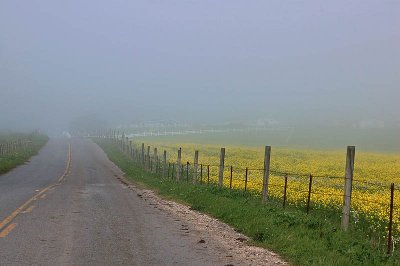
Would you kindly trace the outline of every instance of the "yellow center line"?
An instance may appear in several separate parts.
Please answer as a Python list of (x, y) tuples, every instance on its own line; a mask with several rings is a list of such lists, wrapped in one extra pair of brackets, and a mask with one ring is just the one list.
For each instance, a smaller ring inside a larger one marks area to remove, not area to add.
[(17, 224), (15, 223), (13, 223), (11, 224), (4, 229), (0, 234), (0, 238), (4, 238), (5, 237), (14, 229)]
[[(71, 145), (69, 142), (68, 147), (68, 158), (66, 166), (64, 173), (60, 177), (57, 182), (47, 187), (46, 187), (40, 191), (35, 195), (28, 200), (18, 208), (2, 221), (0, 223), (0, 230), (1, 230), (8, 224), (19, 214), (32, 203), (32, 202), (45, 193), (50, 189), (55, 186), (61, 183), (67, 175), (71, 166)], [(0, 234), (1, 236), (8, 228), (8, 227), (2, 231)], [(10, 230), (10, 231), (14, 228), (16, 224), (14, 224), (14, 225)]]

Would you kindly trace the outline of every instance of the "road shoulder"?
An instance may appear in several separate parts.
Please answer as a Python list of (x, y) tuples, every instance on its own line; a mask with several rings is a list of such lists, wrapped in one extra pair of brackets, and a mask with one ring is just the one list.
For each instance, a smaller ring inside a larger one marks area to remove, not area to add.
[(122, 183), (137, 194), (142, 200), (147, 202), (147, 204), (162, 211), (178, 220), (182, 223), (182, 230), (187, 232), (193, 241), (197, 241), (197, 245), (201, 248), (211, 249), (217, 251), (220, 256), (226, 257), (238, 262), (242, 265), (289, 265), (278, 254), (263, 248), (249, 245), (250, 238), (236, 231), (230, 226), (216, 219), (205, 214), (192, 209), (188, 206), (169, 200), (163, 199), (152, 190), (146, 189), (128, 179), (122, 174), (116, 174), (115, 177)]

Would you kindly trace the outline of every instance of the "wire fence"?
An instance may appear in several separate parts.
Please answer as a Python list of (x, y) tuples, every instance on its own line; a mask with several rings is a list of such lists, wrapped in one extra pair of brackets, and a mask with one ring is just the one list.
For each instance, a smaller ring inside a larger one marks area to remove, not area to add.
[(26, 151), (32, 148), (33, 143), (31, 140), (27, 139), (18, 139), (18, 140), (1, 143), (0, 144), (0, 157), (4, 157), (9, 155), (16, 154), (16, 153)]
[[(346, 193), (346, 173), (342, 176), (333, 176), (308, 173), (298, 173), (277, 171), (269, 168), (268, 175), (268, 183), (266, 187), (268, 194), (268, 198), (280, 201), (283, 209), (291, 205), (303, 208), (307, 214), (311, 212), (313, 208), (329, 207), (338, 211), (342, 217), (342, 226), (344, 217), (348, 217), (347, 221), (351, 218), (354, 224), (358, 223), (361, 215), (371, 222), (373, 226), (379, 226), (387, 232), (388, 253), (393, 252), (394, 245), (400, 238), (400, 199), (399, 194), (400, 188), (394, 184), (388, 184), (366, 180), (351, 178), (350, 193)], [(122, 151), (128, 154), (147, 171), (160, 174), (163, 178), (191, 182), (198, 184), (211, 184), (235, 190), (241, 190), (247, 193), (262, 196), (264, 187), (266, 171), (264, 168), (254, 168), (231, 165), (224, 165), (222, 158), (219, 163), (203, 163), (195, 158), (194, 162), (182, 161), (178, 154), (178, 160), (169, 159), (165, 150), (162, 155), (157, 153), (157, 147), (151, 152), (150, 146), (145, 147), (144, 143), (140, 146), (135, 145), (126, 138), (114, 138), (110, 136), (101, 136), (105, 137), (111, 137), (119, 147)], [(348, 197), (349, 211), (343, 211)]]

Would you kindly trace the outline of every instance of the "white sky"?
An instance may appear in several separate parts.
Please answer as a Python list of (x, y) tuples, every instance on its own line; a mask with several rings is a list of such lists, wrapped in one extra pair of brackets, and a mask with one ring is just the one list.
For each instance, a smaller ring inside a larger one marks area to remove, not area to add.
[(11, 1), (0, 1), (0, 127), (20, 126), (50, 128), (62, 128), (71, 118), (81, 115), (96, 114), (110, 120), (133, 121), (173, 118), (178, 120), (211, 121), (268, 117), (286, 121), (306, 121), (378, 119), (388, 121), (398, 121), (400, 93), (400, 1), (394, 1), (191, 1), (93, 1)]

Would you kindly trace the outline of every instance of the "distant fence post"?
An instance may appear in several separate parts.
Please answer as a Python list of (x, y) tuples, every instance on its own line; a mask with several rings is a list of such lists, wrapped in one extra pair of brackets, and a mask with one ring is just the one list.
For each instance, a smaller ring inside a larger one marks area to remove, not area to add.
[(197, 183), (197, 179), (198, 163), (199, 152), (197, 149), (195, 152), (194, 159), (193, 174), (193, 184), (196, 184)]
[(348, 229), (349, 223), (351, 204), (352, 185), (353, 177), (354, 166), (355, 152), (355, 146), (348, 146), (347, 148), (346, 165), (345, 176), (344, 197), (344, 203), (343, 207), (342, 216), (341, 228), (346, 231)]
[(177, 164), (176, 175), (177, 173), (176, 178), (176, 180), (179, 181), (181, 176), (181, 167), (182, 169), (181, 160), (181, 150), (183, 149), (179, 148), (178, 153)]
[(144, 152), (144, 148), (145, 144), (143, 143), (142, 142), (141, 151), (141, 163), (143, 168), (145, 165)]
[(168, 151), (164, 150), (163, 157), (163, 164), (162, 177), (165, 178), (166, 167), (167, 159), (167, 152)]
[(146, 162), (146, 170), (149, 171), (150, 169), (150, 146), (147, 146)]
[(158, 150), (155, 146), (154, 151), (154, 165), (153, 172), (155, 173), (157, 172), (158, 164)]
[(286, 173), (284, 177), (284, 189), (283, 194), (284, 192), (283, 199), (283, 208), (287, 207), (286, 206), (287, 196), (287, 188), (288, 178), (288, 174)]
[(201, 164), (200, 167), (200, 182), (202, 185), (203, 179), (203, 164)]
[(222, 187), (223, 185), (223, 180), (224, 168), (225, 152), (225, 148), (221, 148), (220, 158), (219, 173), (219, 187)]
[(207, 184), (211, 183), (210, 182), (210, 165), (207, 165)]
[(231, 164), (230, 169), (230, 175), (229, 188), (232, 189), (232, 185), (233, 173), (233, 167)]
[(245, 172), (245, 180), (244, 191), (247, 191), (247, 187), (248, 177), (248, 167), (246, 167)]
[(268, 196), (268, 186), (269, 182), (270, 166), (271, 147), (272, 146), (265, 146), (264, 166), (263, 184), (262, 191), (262, 203), (266, 203)]
[(125, 151), (125, 134), (123, 131), (121, 139), (121, 148), (124, 153)]
[(189, 182), (189, 161), (187, 161), (186, 168), (186, 181)]

